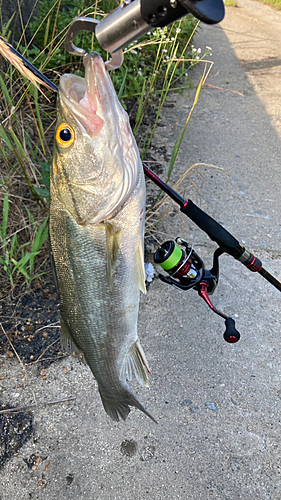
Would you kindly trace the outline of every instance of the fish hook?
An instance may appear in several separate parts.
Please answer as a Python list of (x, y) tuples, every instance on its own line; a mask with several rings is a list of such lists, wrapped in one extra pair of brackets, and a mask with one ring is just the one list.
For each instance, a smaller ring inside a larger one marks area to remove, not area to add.
[[(79, 17), (74, 19), (67, 32), (65, 42), (65, 49), (71, 54), (79, 56), (83, 56), (87, 54), (85, 50), (77, 47), (73, 43), (75, 38), (80, 31), (88, 31), (94, 33), (96, 28), (100, 21), (89, 17)], [(111, 59), (105, 62), (105, 68), (109, 71), (119, 68), (123, 62), (123, 53), (121, 49), (111, 54)]]

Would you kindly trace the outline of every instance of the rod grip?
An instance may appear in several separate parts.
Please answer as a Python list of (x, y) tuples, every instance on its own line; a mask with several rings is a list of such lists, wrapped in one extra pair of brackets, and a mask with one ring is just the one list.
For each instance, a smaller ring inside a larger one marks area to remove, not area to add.
[(209, 237), (214, 241), (228, 253), (234, 257), (237, 258), (242, 254), (244, 249), (240, 245), (238, 241), (225, 229), (217, 222), (203, 211), (190, 200), (187, 200), (181, 208), (181, 211), (186, 215), (201, 229), (208, 234)]

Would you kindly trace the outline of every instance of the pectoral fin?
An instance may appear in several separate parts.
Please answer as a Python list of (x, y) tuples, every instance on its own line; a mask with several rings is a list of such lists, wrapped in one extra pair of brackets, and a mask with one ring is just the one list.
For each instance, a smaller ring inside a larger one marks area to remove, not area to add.
[(113, 287), (113, 274), (116, 264), (119, 252), (120, 247), (121, 235), (121, 227), (115, 224), (109, 223), (111, 222), (105, 221), (106, 237), (106, 273), (110, 291)]

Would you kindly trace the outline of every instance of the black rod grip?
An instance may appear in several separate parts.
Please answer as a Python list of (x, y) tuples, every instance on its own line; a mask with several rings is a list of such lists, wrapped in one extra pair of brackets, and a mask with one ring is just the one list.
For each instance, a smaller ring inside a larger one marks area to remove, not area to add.
[(209, 237), (214, 241), (228, 253), (237, 259), (243, 252), (243, 248), (236, 239), (225, 229), (217, 222), (198, 207), (190, 200), (187, 200), (181, 208), (181, 211), (186, 215), (201, 229), (208, 234)]

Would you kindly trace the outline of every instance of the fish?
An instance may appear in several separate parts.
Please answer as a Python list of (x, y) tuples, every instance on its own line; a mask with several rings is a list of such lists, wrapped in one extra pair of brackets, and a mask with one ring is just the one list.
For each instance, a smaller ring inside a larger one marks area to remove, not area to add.
[(84, 56), (85, 78), (72, 74), (63, 74), (60, 79), (57, 106), (57, 120), (50, 183), (50, 216), (49, 225), (51, 256), (60, 302), (61, 326), (61, 343), (64, 349), (81, 355), (95, 377), (105, 412), (115, 421), (125, 420), (130, 412), (130, 406), (136, 407), (157, 423), (135, 396), (129, 384), (134, 375), (143, 385), (148, 385), (149, 366), (138, 337), (137, 326), (139, 309), (140, 291), (145, 292), (144, 246), (145, 202), (145, 185), (143, 169), (137, 145), (130, 126), (128, 116), (119, 101), (103, 59), (95, 51)]

